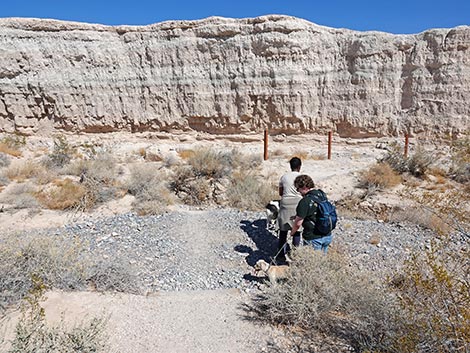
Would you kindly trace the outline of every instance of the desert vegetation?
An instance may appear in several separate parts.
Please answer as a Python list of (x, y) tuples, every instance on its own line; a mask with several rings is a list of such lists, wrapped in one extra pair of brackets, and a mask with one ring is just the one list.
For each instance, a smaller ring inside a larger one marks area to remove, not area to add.
[[(377, 161), (358, 173), (354, 192), (336, 202), (341, 216), (376, 219), (385, 222), (408, 222), (433, 230), (436, 240), (421, 252), (412, 253), (397, 273), (381, 278), (350, 265), (347, 253), (335, 248), (326, 256), (302, 248), (293, 252), (290, 277), (286, 281), (264, 286), (249, 307), (260, 321), (284, 327), (300, 340), (301, 351), (315, 351), (310, 341), (327, 335), (344, 342), (357, 352), (393, 353), (398, 352), (470, 352), (470, 296), (470, 253), (468, 249), (470, 217), (470, 139), (466, 138), (448, 143), (448, 154), (444, 155), (437, 149), (431, 150), (416, 144), (408, 157), (404, 156), (402, 146), (392, 143)], [(0, 142), (0, 200), (3, 212), (54, 210), (68, 213), (89, 212), (126, 196), (132, 198), (132, 211), (140, 215), (159, 215), (179, 204), (200, 207), (228, 207), (244, 210), (261, 211), (269, 200), (277, 199), (277, 179), (264, 174), (260, 155), (243, 153), (236, 148), (176, 148), (170, 153), (163, 153), (154, 148), (142, 147), (123, 157), (108, 147), (86, 143), (71, 143), (66, 136), (55, 136), (49, 145), (31, 151), (27, 149), (27, 138), (7, 134)], [(116, 291), (142, 294), (142, 287), (133, 265), (115, 258), (96, 258), (88, 255), (89, 245), (78, 239), (46, 236), (39, 234), (18, 236), (10, 234), (0, 239), (0, 312), (26, 301), (27, 306), (16, 331), (10, 352), (37, 351), (41, 344), (69, 347), (68, 351), (95, 351), (102, 348), (105, 319), (97, 318), (76, 328), (48, 327), (38, 304), (45, 289)], [(319, 153), (301, 149), (293, 153), (322, 164)], [(274, 158), (287, 162), (292, 155), (280, 151), (273, 152)], [(371, 233), (369, 243), (380, 246), (380, 236)], [(379, 201), (385, 196), (398, 201), (390, 205)]]

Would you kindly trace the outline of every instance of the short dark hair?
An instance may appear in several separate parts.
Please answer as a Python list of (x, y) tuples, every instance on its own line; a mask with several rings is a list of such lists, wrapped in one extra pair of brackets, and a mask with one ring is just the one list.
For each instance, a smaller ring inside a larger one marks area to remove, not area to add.
[(315, 187), (315, 185), (313, 179), (309, 176), (304, 174), (296, 177), (296, 178), (294, 181), (294, 185), (296, 189), (298, 189), (306, 187), (309, 189), (311, 189)]
[(300, 170), (300, 168), (302, 164), (301, 159), (297, 157), (292, 157), (289, 162), (292, 171), (293, 170)]

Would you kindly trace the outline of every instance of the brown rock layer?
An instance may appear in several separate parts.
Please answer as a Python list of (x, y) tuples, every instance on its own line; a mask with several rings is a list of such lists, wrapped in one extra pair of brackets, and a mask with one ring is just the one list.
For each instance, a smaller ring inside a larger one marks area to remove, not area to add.
[(405, 133), (446, 136), (469, 130), (470, 123), (470, 27), (464, 26), (448, 29), (435, 29), (414, 35), (395, 35), (378, 32), (361, 32), (323, 27), (297, 18), (275, 15), (249, 19), (210, 18), (198, 21), (174, 21), (145, 26), (109, 26), (36, 19), (0, 19), (0, 131), (31, 133), (47, 128), (89, 132), (125, 130), (144, 131), (192, 130), (226, 134), (261, 130), (267, 127), (274, 133), (312, 132), (333, 129), (343, 136), (395, 135)]

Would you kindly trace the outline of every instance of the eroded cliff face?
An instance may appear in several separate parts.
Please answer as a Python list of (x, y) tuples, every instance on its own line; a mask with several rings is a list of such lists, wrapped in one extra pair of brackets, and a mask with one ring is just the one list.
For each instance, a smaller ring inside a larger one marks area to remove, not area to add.
[(148, 26), (107, 26), (37, 19), (0, 19), (0, 130), (32, 133), (47, 127), (72, 131), (101, 132), (121, 130), (140, 131), (168, 131), (174, 129), (204, 131), (215, 133), (238, 133), (269, 128), (272, 133), (312, 132), (332, 129), (343, 136), (395, 135), (405, 133), (435, 135), (463, 132), (470, 127), (470, 27), (464, 26), (451, 29), (435, 29), (414, 35), (395, 35), (378, 32), (361, 32), (323, 27), (297, 18), (282, 16), (265, 16), (251, 19), (210, 18), (198, 21), (171, 21)]

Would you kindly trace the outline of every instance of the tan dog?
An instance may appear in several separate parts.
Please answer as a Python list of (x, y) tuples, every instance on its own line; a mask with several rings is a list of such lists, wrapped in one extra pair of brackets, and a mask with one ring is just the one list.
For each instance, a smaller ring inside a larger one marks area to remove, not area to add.
[(272, 265), (261, 259), (256, 262), (256, 263), (254, 267), (256, 271), (263, 271), (268, 277), (271, 283), (275, 283), (277, 280), (286, 278), (289, 270), (289, 266), (285, 265), (281, 265), (277, 266), (276, 265)]

